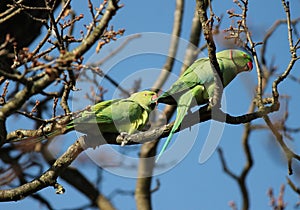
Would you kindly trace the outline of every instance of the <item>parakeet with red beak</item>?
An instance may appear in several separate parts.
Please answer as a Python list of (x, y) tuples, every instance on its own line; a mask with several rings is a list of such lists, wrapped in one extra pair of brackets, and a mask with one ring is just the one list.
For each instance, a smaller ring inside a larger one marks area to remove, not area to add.
[[(155, 102), (177, 105), (177, 113), (175, 121), (171, 131), (156, 160), (157, 161), (166, 149), (174, 133), (179, 127), (184, 117), (190, 108), (193, 99), (199, 105), (208, 103), (213, 97), (215, 87), (214, 74), (209, 58), (205, 57), (197, 60), (186, 70), (170, 88), (156, 99)], [(229, 49), (216, 53), (216, 55), (223, 78), (223, 88), (225, 88), (239, 73), (252, 70), (253, 67), (252, 58), (249, 54), (243, 51), (235, 49)]]

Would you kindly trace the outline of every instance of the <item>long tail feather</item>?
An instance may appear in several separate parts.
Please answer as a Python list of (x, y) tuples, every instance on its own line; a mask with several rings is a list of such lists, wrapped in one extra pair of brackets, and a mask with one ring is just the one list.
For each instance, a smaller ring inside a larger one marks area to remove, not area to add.
[(173, 126), (166, 141), (163, 146), (156, 160), (157, 163), (159, 159), (165, 151), (169, 144), (176, 130), (178, 129), (182, 122), (185, 115), (190, 107), (192, 100), (196, 98), (194, 98), (196, 90), (197, 93), (198, 89), (196, 86), (197, 90), (192, 89), (187, 92), (181, 96), (178, 102), (177, 111), (177, 115)]

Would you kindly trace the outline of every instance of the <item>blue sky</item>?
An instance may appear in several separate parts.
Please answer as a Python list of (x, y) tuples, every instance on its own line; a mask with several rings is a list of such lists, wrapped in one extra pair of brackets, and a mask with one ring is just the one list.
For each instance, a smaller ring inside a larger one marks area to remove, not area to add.
[[(187, 130), (183, 132), (188, 136), (193, 132), (199, 132), (195, 137), (194, 133), (191, 139), (195, 139), (195, 143), (188, 142), (187, 144), (192, 146), (190, 151), (183, 160), (164, 173), (153, 177), (153, 187), (155, 187), (155, 180), (159, 179), (161, 185), (159, 190), (153, 194), (153, 209), (189, 209), (208, 209), (212, 210), (229, 209), (228, 203), (233, 200), (239, 208), (241, 204), (241, 196), (237, 184), (223, 172), (217, 151), (203, 165), (198, 162), (200, 152), (209, 130), (211, 121), (192, 127), (192, 131)], [(285, 162), (276, 145), (275, 140), (268, 131), (254, 131), (250, 138), (250, 144), (254, 160), (254, 165), (248, 177), (247, 181), (250, 197), (251, 209), (270, 209), (269, 202), (266, 192), (271, 186), (277, 196), (281, 185), (286, 183), (287, 170)], [(153, 32), (155, 38), (164, 36), (159, 33), (167, 34), (171, 33), (175, 2), (171, 1), (142, 1), (132, 0), (123, 2), (124, 6), (113, 19), (114, 29), (122, 28), (126, 29), (124, 37), (139, 33), (144, 34), (144, 40), (150, 40), (148, 32)], [(150, 42), (138, 47), (153, 47), (154, 51), (149, 53), (143, 52), (133, 56), (117, 58), (118, 63), (106, 64), (101, 67), (121, 84), (130, 86), (134, 79), (142, 76), (142, 89), (151, 87), (153, 75), (158, 74), (165, 61), (164, 53), (168, 50), (168, 41)], [(253, 33), (254, 41), (260, 42), (267, 29), (278, 19), (285, 19), (285, 14), (280, 1), (268, 0), (264, 1), (252, 0), (249, 5), (248, 22)], [(246, 113), (254, 93), (256, 83), (256, 68), (250, 73), (244, 73), (238, 76), (226, 89), (224, 97), (226, 101), (226, 111), (232, 115), (240, 115)], [(229, 168), (239, 174), (244, 164), (245, 160), (241, 144), (241, 138), (243, 131), (243, 125), (225, 125), (219, 146), (223, 149)], [(266, 55), (269, 63), (273, 57), (279, 73), (283, 72), (289, 60), (286, 26), (282, 24), (270, 40)], [(42, 189), (41, 194), (48, 198), (57, 209), (72, 208), (89, 203), (84, 197), (61, 179), (58, 180), (65, 188), (67, 193), (57, 196), (52, 188)], [(116, 175), (104, 170), (100, 189), (105, 195), (109, 195), (117, 188), (124, 190), (134, 190), (136, 179)], [(291, 96), (289, 107), (291, 111), (288, 122), (291, 127), (299, 127), (299, 96), (295, 90), (299, 90), (299, 84), (289, 81), (279, 87), (280, 93)], [(216, 15), (224, 15), (220, 29), (227, 28), (231, 21), (225, 11), (232, 8), (239, 11), (232, 1), (213, 0), (213, 7)], [(181, 39), (188, 40), (195, 5), (195, 1), (185, 1), (184, 16)], [(13, 203), (0, 203), (0, 209), (46, 209), (29, 198)], [(111, 200), (118, 209), (135, 209), (134, 196), (118, 195)], [(92, 162), (83, 165), (79, 160), (72, 164), (93, 180), (95, 180), (98, 166)], [(84, 13), (85, 19), (76, 26), (78, 31), (84, 23), (90, 21), (85, 1), (73, 1), (72, 6), (77, 13)], [(287, 209), (293, 209), (293, 205), (298, 201), (298, 196), (287, 186), (284, 200), (288, 203)], [(99, 55), (94, 55), (94, 49), (87, 53), (86, 58), (97, 59), (114, 49), (118, 42), (106, 46)], [(175, 80), (180, 71), (183, 48), (178, 55), (179, 61), (176, 62), (172, 75), (165, 88)], [(114, 87), (105, 81), (101, 81), (109, 91), (105, 99), (118, 96), (118, 92), (115, 92)], [(298, 17), (297, 11), (300, 6), (300, 1), (294, 0), (290, 2), (292, 18)], [(58, 155), (62, 153), (74, 140), (75, 136), (73, 132), (67, 142), (62, 145)], [(293, 135), (295, 141), (290, 143), (292, 148), (299, 153), (298, 135)], [(281, 117), (285, 106), (283, 101), (280, 112), (271, 115), (271, 119), (277, 119)], [(176, 145), (185, 145), (184, 141), (189, 141), (188, 137), (176, 138)], [(124, 50), (124, 54), (137, 50), (137, 45), (133, 45)], [(299, 62), (291, 73), (298, 78)], [(293, 175), (292, 177), (296, 184), (300, 181), (299, 177)], [(256, 120), (254, 124), (263, 124), (262, 120)], [(162, 159), (162, 163), (168, 164), (168, 159)], [(220, 51), (223, 47), (218, 43), (217, 47)], [(139, 150), (135, 150), (131, 153), (136, 154)], [(173, 158), (177, 159), (175, 150)], [(200, 45), (204, 44), (203, 37)], [(270, 95), (270, 87), (267, 92)], [(118, 147), (113, 148), (118, 151)]]

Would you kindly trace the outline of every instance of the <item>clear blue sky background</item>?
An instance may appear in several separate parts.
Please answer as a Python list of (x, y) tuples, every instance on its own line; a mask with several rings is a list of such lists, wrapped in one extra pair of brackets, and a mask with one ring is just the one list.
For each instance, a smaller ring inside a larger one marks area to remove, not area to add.
[[(183, 160), (170, 170), (153, 178), (153, 187), (155, 187), (155, 180), (159, 179), (161, 185), (158, 191), (153, 194), (153, 209), (179, 209), (208, 209), (212, 210), (229, 209), (228, 202), (235, 201), (239, 209), (241, 202), (241, 196), (237, 184), (223, 172), (219, 158), (216, 151), (204, 165), (198, 162), (200, 152), (210, 127), (210, 122), (206, 122), (192, 128), (192, 132), (199, 129), (196, 141), (191, 150)], [(266, 193), (271, 186), (277, 195), (281, 184), (286, 183), (287, 169), (284, 159), (276, 145), (275, 140), (268, 131), (255, 131), (251, 136), (250, 144), (254, 158), (254, 165), (248, 177), (247, 181), (250, 197), (251, 209), (269, 209), (269, 200)], [(171, 33), (175, 2), (171, 1), (132, 1), (121, 1), (125, 5), (112, 20), (115, 29), (126, 28), (125, 36), (137, 33), (152, 32)], [(252, 0), (249, 5), (248, 22), (255, 41), (261, 41), (267, 29), (278, 19), (285, 19), (285, 14), (280, 1), (268, 0), (264, 1)], [(227, 112), (233, 115), (240, 115), (246, 113), (253, 95), (256, 82), (256, 68), (250, 73), (245, 73), (237, 77), (226, 89), (224, 97), (227, 104)], [(109, 69), (102, 68), (106, 71), (110, 70), (109, 74), (122, 84), (127, 76), (145, 69), (161, 69), (165, 61), (165, 56), (152, 54), (132, 57), (121, 61)], [(244, 156), (241, 145), (241, 138), (243, 131), (243, 125), (226, 125), (219, 145), (223, 150), (230, 169), (237, 173), (241, 171), (245, 162)], [(283, 72), (289, 60), (286, 25), (282, 25), (276, 32), (269, 42), (267, 53), (268, 65), (273, 58), (278, 69), (278, 73)], [(87, 199), (59, 178), (60, 183), (65, 187), (67, 193), (57, 196), (52, 188), (45, 189), (40, 192), (58, 209), (71, 209), (79, 205), (88, 204)], [(103, 194), (109, 195), (117, 188), (123, 190), (134, 190), (136, 179), (123, 177), (103, 171), (103, 179), (100, 185), (100, 189)], [(291, 111), (288, 122), (291, 127), (299, 127), (299, 94), (296, 94), (300, 84), (290, 81), (280, 86), (280, 93), (291, 96), (289, 107)], [(228, 27), (230, 21), (225, 11), (234, 7), (238, 11), (237, 7), (230, 1), (213, 0), (214, 13), (219, 16), (224, 15), (220, 29)], [(195, 5), (195, 1), (185, 1), (184, 18), (181, 38), (188, 39)], [(9, 203), (0, 203), (0, 209), (46, 209), (29, 198), (20, 201)], [(117, 195), (111, 200), (118, 209), (135, 209), (134, 197), (126, 195)], [(85, 14), (85, 19), (76, 26), (76, 30), (83, 29), (79, 26), (90, 21), (86, 1), (73, 1), (72, 6), (77, 13)], [(86, 164), (77, 161), (73, 165), (78, 168), (92, 180), (95, 180), (98, 166), (94, 163)], [(284, 199), (288, 205), (287, 209), (293, 209), (293, 205), (298, 201), (298, 196), (287, 186)], [(298, 17), (300, 5), (300, 0), (294, 0), (290, 3), (292, 18)], [(147, 74), (142, 80), (142, 88), (150, 88), (153, 81)], [(113, 86), (104, 82), (109, 91), (105, 99), (115, 96)], [(290, 144), (292, 148), (299, 152), (298, 135), (293, 135), (295, 142)], [(282, 102), (281, 112), (272, 115), (272, 119), (281, 118), (286, 104)], [(168, 50), (168, 41), (165, 45), (150, 43), (155, 48), (167, 48), (158, 50)], [(180, 69), (180, 62), (176, 62), (173, 73), (178, 76)], [(103, 55), (113, 49), (113, 44), (105, 47)], [(74, 140), (74, 134), (70, 134), (70, 138), (65, 144), (71, 144)], [(293, 71), (293, 75), (298, 77), (299, 63)], [(292, 179), (299, 185), (300, 178), (293, 174)], [(94, 57), (94, 50), (91, 50), (85, 58)], [(177, 138), (178, 141), (189, 141), (189, 138)], [(63, 145), (59, 155), (66, 149), (68, 145)], [(162, 159), (162, 163), (168, 164), (168, 159)], [(262, 124), (262, 120), (258, 120), (253, 123)], [(222, 46), (218, 44), (218, 50), (222, 50)], [(204, 44), (203, 38), (200, 45)], [(172, 83), (172, 78), (167, 82)], [(153, 70), (153, 74), (159, 71)], [(135, 150), (135, 154), (139, 151)]]

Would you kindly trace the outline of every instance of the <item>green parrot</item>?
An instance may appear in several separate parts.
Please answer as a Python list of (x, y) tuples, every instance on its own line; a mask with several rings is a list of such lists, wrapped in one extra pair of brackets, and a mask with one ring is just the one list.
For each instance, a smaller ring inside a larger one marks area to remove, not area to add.
[[(178, 129), (190, 107), (193, 99), (199, 105), (208, 103), (213, 97), (215, 85), (214, 80), (213, 72), (209, 58), (205, 57), (197, 60), (187, 69), (169, 89), (158, 97), (154, 102), (163, 103), (174, 105), (177, 105), (177, 115), (173, 127), (156, 160), (156, 163), (169, 144), (174, 133)], [(243, 51), (234, 49), (229, 49), (216, 53), (216, 55), (223, 78), (223, 87), (226, 87), (235, 77), (240, 72), (252, 70), (253, 66), (252, 61), (252, 57), (247, 53)]]
[[(80, 132), (84, 133), (93, 138), (97, 138), (102, 134), (131, 134), (139, 130), (141, 130), (148, 121), (149, 116), (150, 112), (154, 109), (156, 105), (153, 101), (157, 98), (157, 94), (155, 92), (146, 90), (148, 91), (143, 91), (132, 94), (129, 98), (123, 99), (115, 99), (101, 102), (94, 105), (88, 110), (84, 111), (77, 117), (65, 126), (67, 126), (62, 130), (76, 130)], [(47, 135), (40, 137), (33, 137), (25, 138), (31, 141), (40, 141), (46, 138), (53, 137), (58, 135), (62, 133), (61, 129), (59, 129)], [(100, 135), (99, 130), (101, 133)]]

